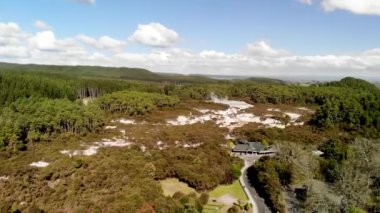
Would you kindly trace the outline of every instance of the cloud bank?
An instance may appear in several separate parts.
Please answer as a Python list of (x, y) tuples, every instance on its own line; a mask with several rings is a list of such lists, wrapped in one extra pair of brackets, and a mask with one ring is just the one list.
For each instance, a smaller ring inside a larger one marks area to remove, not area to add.
[(355, 14), (366, 15), (380, 15), (380, 1), (378, 0), (324, 0), (320, 1), (314, 0), (299, 0), (302, 4), (311, 5), (315, 2), (320, 2), (321, 5), (325, 12), (332, 12), (338, 10), (344, 10)]
[(117, 51), (122, 51), (125, 46), (126, 46), (126, 42), (124, 41), (118, 40), (113, 38), (109, 36), (103, 36), (98, 39), (95, 39), (89, 36), (88, 36), (81, 34), (76, 37), (77, 40), (82, 42), (96, 49), (101, 50), (108, 50)]
[[(53, 30), (41, 30), (35, 33), (25, 31), (16, 23), (0, 23), (0, 61), (15, 63), (30, 63), (64, 65), (92, 65), (118, 67), (139, 67), (158, 72), (211, 74), (224, 75), (298, 76), (296, 75), (308, 76), (353, 76), (380, 77), (380, 49), (373, 49), (362, 52), (320, 55), (297, 55), (280, 48), (272, 47), (268, 41), (258, 41), (243, 45), (241, 49), (231, 53), (215, 50), (194, 51), (175, 47), (175, 43), (179, 38), (178, 33), (158, 23), (143, 25), (139, 25), (137, 30), (127, 39), (119, 40), (107, 35), (95, 38), (82, 34), (61, 38), (55, 34)], [(148, 52), (140, 53), (135, 53), (128, 50), (128, 42), (133, 42), (151, 47)]]

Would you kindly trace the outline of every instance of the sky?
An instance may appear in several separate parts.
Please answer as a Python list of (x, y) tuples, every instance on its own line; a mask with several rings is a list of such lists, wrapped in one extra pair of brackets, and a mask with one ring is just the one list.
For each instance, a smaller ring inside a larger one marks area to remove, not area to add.
[(265, 76), (271, 77), (282, 76), (289, 78), (300, 76), (321, 77), (338, 77), (351, 76), (374, 80), (380, 79), (380, 0), (0, 0), (0, 62), (69, 65), (91, 65), (117, 67), (134, 67), (145, 68), (155, 72), (194, 74)]

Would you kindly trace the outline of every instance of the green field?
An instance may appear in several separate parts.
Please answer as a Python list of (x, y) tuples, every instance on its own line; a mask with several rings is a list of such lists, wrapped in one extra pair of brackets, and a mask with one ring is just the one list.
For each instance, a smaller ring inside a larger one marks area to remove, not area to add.
[(225, 206), (225, 205), (218, 203), (209, 203), (203, 207), (203, 209), (202, 213), (219, 213), (223, 211)]
[(233, 197), (242, 201), (247, 201), (248, 199), (239, 181), (238, 180), (233, 183), (234, 184), (228, 185), (222, 185), (213, 190), (209, 193), (210, 197), (216, 198), (221, 197), (227, 194), (231, 195)]

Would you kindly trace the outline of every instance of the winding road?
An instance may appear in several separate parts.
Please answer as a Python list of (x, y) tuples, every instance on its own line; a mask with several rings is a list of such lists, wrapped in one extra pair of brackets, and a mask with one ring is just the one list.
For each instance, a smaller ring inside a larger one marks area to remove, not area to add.
[(250, 203), (252, 203), (253, 207), (253, 213), (269, 213), (271, 212), (267, 205), (265, 204), (265, 200), (259, 196), (254, 188), (249, 183), (248, 177), (247, 174), (247, 169), (261, 156), (252, 155), (249, 155), (245, 156), (238, 156), (244, 160), (244, 166), (241, 171), (242, 175), (240, 176), (239, 180), (245, 192), (249, 199)]

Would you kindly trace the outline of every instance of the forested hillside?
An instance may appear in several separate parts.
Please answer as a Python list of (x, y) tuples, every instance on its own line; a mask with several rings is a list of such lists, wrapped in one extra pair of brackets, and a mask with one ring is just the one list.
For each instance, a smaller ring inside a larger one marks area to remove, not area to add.
[[(346, 78), (340, 81), (306, 86), (286, 84), (280, 81), (264, 79), (251, 79), (239, 81), (213, 81), (202, 77), (162, 76), (138, 69), (89, 67), (47, 66), (0, 64), (0, 175), (4, 180), (9, 176), (17, 181), (0, 181), (0, 187), (7, 189), (0, 191), (0, 208), (8, 211), (42, 209), (50, 211), (67, 207), (78, 212), (88, 209), (120, 212), (124, 209), (129, 209), (133, 212), (159, 211), (168, 212), (201, 212), (205, 203), (200, 196), (177, 194), (171, 197), (164, 197), (157, 181), (167, 178), (176, 178), (197, 190), (199, 194), (205, 193), (221, 184), (231, 183), (239, 177), (242, 163), (239, 159), (230, 156), (225, 138), (227, 134), (234, 134), (238, 137), (273, 144), (289, 143), (297, 152), (290, 151), (285, 155), (281, 153), (275, 158), (263, 158), (249, 170), (250, 177), (256, 180), (258, 190), (266, 199), (273, 210), (285, 212), (286, 204), (283, 194), (284, 189), (304, 180), (306, 175), (302, 171), (313, 166), (312, 179), (323, 182), (329, 188), (336, 188), (349, 195), (341, 186), (351, 180), (343, 174), (361, 171), (360, 181), (366, 180), (367, 195), (356, 188), (352, 189), (366, 195), (360, 201), (348, 197), (346, 205), (376, 212), (380, 209), (377, 204), (379, 175), (375, 172), (377, 167), (369, 163), (369, 158), (375, 158), (374, 154), (368, 155), (367, 164), (362, 151), (363, 145), (376, 148), (368, 143), (353, 143), (358, 138), (377, 139), (380, 135), (380, 92), (377, 87), (360, 79)], [(262, 114), (272, 114), (270, 119), (277, 118), (287, 124), (282, 128), (266, 128), (257, 124), (248, 124), (231, 131), (214, 123), (212, 118), (204, 122), (178, 126), (161, 123), (174, 118), (188, 119), (183, 115), (200, 115), (204, 106), (219, 110), (225, 109), (224, 104), (209, 103), (212, 94), (246, 102), (255, 105), (252, 110), (264, 110)], [(298, 108), (307, 106), (307, 115), (299, 126), (289, 125), (290, 117), (275, 115), (274, 108)], [(318, 167), (311, 164), (300, 169), (301, 161), (309, 162), (310, 152), (302, 161), (296, 157), (310, 146), (325, 153), (318, 160)], [(39, 170), (30, 167), (30, 162), (46, 158), (51, 160), (51, 166)], [(89, 146), (85, 141), (94, 141), (90, 154), (82, 156), (78, 154), (85, 151), (70, 152), (70, 148), (79, 149)], [(96, 157), (90, 155), (115, 142), (118, 148), (101, 150)], [(315, 204), (306, 198), (302, 205), (305, 210)], [(360, 156), (360, 164), (353, 163), (356, 156)], [(25, 200), (29, 205), (23, 206), (19, 203)], [(333, 210), (339, 208), (334, 203)], [(113, 138), (111, 142), (104, 137)], [(55, 202), (48, 202), (52, 197)], [(118, 138), (121, 133), (124, 139)]]
[(336, 125), (350, 132), (357, 132), (366, 136), (379, 137), (380, 123), (380, 90), (374, 85), (359, 79), (345, 78), (338, 82), (326, 83), (327, 87), (335, 87), (342, 88), (347, 91), (339, 96), (324, 100), (320, 108), (316, 113), (311, 122), (320, 127), (330, 127)]
[(76, 99), (89, 98), (95, 98), (107, 93), (123, 90), (145, 91), (154, 92), (159, 92), (162, 86), (156, 83), (145, 83), (133, 81), (115, 80), (92, 78), (84, 78), (76, 77), (60, 74), (46, 74), (38, 72), (0, 72), (0, 105), (6, 105), (11, 103), (21, 97), (43, 97), (55, 99), (56, 98), (65, 98), (75, 102)]
[(157, 82), (164, 82), (166, 81), (174, 83), (208, 83), (216, 81), (209, 78), (195, 75), (186, 76), (184, 75), (169, 75), (157, 74), (149, 71), (145, 69), (133, 68), (114, 68), (110, 67), (88, 66), (69, 66), (47, 65), (39, 65), (29, 64), (25, 65), (4, 63), (0, 63), (0, 71), (12, 71), (35, 72), (51, 74), (55, 74), (71, 76), (105, 78), (116, 79), (137, 80)]
[[(380, 133), (380, 93), (377, 87), (362, 80), (347, 78), (341, 81), (304, 87), (294, 85), (270, 84), (266, 82), (262, 84), (242, 82), (230, 82), (214, 84), (181, 85), (137, 82), (131, 81), (84, 78), (73, 77), (64, 75), (21, 72), (0, 72), (0, 106), (12, 106), (14, 110), (26, 103), (18, 100), (21, 98), (31, 98), (28, 102), (39, 102), (44, 99), (34, 99), (38, 97), (52, 99), (66, 99), (73, 101), (83, 98), (94, 98), (104, 95), (98, 102), (101, 109), (113, 112), (117, 111), (133, 115), (134, 113), (141, 114), (152, 111), (157, 106), (164, 106), (169, 107), (180, 101), (164, 95), (176, 96), (183, 100), (195, 99), (200, 100), (208, 100), (212, 92), (222, 96), (226, 96), (249, 100), (254, 103), (267, 104), (315, 104), (320, 106), (309, 123), (319, 128), (327, 128), (338, 127), (353, 134), (357, 134), (372, 137), (378, 137)], [(105, 94), (123, 90), (156, 93), (156, 95), (142, 95), (138, 93), (114, 93), (110, 96)], [(7, 107), (1, 110), (8, 115), (11, 111)]]

